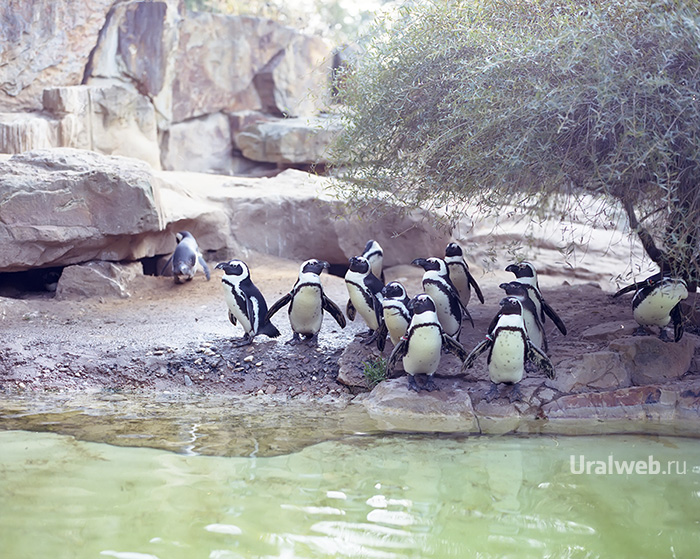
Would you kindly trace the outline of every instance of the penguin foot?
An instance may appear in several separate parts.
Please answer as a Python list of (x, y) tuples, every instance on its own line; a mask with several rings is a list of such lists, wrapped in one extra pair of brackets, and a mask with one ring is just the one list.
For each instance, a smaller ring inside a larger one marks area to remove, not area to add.
[(296, 332), (294, 332), (292, 338), (285, 342), (286, 345), (295, 345), (299, 344), (302, 340), (301, 339), (301, 335)]
[(361, 343), (365, 345), (369, 345), (375, 341), (377, 339), (378, 335), (378, 329), (377, 331), (373, 330), (369, 330), (369, 332), (363, 335), (361, 334), (362, 339)]
[(508, 395), (508, 399), (511, 404), (517, 401), (523, 401), (523, 396), (519, 385), (520, 384), (516, 383), (512, 385)]
[(419, 392), (420, 388), (417, 383), (415, 377), (412, 375), (408, 375), (408, 386), (409, 390), (414, 390), (412, 391)]
[(439, 389), (437, 385), (434, 381), (432, 376), (427, 376), (426, 374), (426, 379), (422, 386), (422, 389), (431, 392)]
[(660, 339), (665, 342), (672, 342), (673, 340), (669, 337), (667, 332), (665, 328), (661, 328), (660, 330), (659, 339)]
[(485, 394), (484, 399), (487, 403), (489, 403), (500, 396), (500, 392), (498, 388), (498, 385), (492, 383), (491, 387), (487, 393)]
[(232, 345), (235, 347), (241, 347), (245, 346), (250, 345), (253, 343), (253, 337), (247, 334), (246, 333), (243, 337), (236, 340), (232, 340)]
[(640, 325), (634, 330), (632, 335), (635, 336), (646, 336), (651, 334), (651, 332), (645, 327)]

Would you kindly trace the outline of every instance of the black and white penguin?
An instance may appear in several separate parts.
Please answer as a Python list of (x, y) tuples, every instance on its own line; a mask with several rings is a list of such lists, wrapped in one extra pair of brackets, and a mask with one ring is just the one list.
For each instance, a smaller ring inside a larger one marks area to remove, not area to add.
[(446, 334), (456, 339), (460, 336), (463, 312), (474, 326), (473, 321), (467, 309), (462, 306), (459, 295), (448, 274), (446, 263), (440, 258), (431, 257), (426, 259), (420, 258), (413, 260), (411, 264), (420, 266), (425, 270), (422, 280), (423, 289), (434, 301), (440, 322)]
[(210, 281), (210, 270), (203, 256), (193, 235), (187, 231), (181, 231), (176, 234), (177, 245), (174, 252), (162, 268), (160, 275), (165, 275), (168, 265), (171, 265), (171, 270), (175, 283), (183, 283), (192, 280), (196, 273), (200, 265), (207, 280)]
[(243, 261), (235, 259), (217, 264), (216, 269), (223, 269), (222, 285), (228, 310), (229, 321), (235, 326), (239, 321), (244, 330), (244, 335), (236, 345), (239, 346), (251, 344), (255, 335), (262, 334), (272, 338), (277, 337), (281, 334), (276, 327), (267, 319), (268, 308), (265, 299), (257, 287), (253, 284), (248, 267)]
[(382, 290), (383, 299), (382, 304), (382, 320), (377, 333), (377, 345), (381, 352), (384, 349), (386, 337), (388, 335), (394, 347), (406, 333), (412, 317), (412, 313), (409, 309), (409, 305), (410, 299), (404, 286), (399, 281), (391, 281)]
[(486, 396), (487, 401), (492, 400), (498, 393), (497, 384), (506, 383), (512, 385), (509, 396), (510, 402), (521, 399), (521, 395), (518, 385), (524, 375), (526, 362), (530, 361), (543, 370), (549, 378), (554, 378), (555, 370), (547, 355), (530, 341), (525, 329), (522, 313), (522, 304), (517, 297), (506, 297), (501, 302), (501, 309), (497, 323), (493, 331), (486, 335), (486, 339), (476, 346), (468, 356), (463, 365), (463, 369), (472, 368), (477, 358), (486, 351), (490, 351), (487, 359), (489, 376), (493, 386)]
[(298, 344), (302, 336), (307, 340), (316, 340), (323, 321), (323, 310), (327, 311), (335, 320), (342, 329), (346, 326), (346, 320), (340, 308), (329, 298), (325, 295), (320, 278), (322, 271), (329, 268), (329, 263), (315, 259), (310, 259), (302, 263), (297, 281), (290, 292), (283, 296), (271, 306), (267, 314), (267, 320), (270, 320), (273, 315), (285, 305), (289, 305), (288, 313), (293, 336), (287, 343)]
[(534, 265), (529, 262), (523, 261), (523, 262), (511, 264), (504, 269), (513, 273), (516, 277), (518, 282), (528, 286), (530, 290), (530, 297), (533, 301), (538, 309), (543, 326), (546, 320), (545, 316), (549, 316), (563, 335), (567, 335), (567, 330), (562, 320), (545, 300), (538, 285), (537, 274)]
[(688, 297), (687, 285), (684, 280), (661, 273), (657, 273), (643, 281), (623, 288), (612, 296), (617, 297), (632, 290), (636, 291), (632, 301), (634, 319), (639, 324), (639, 328), (635, 331), (635, 335), (649, 334), (647, 327), (657, 325), (660, 329), (660, 339), (667, 341), (668, 337), (665, 328), (672, 321), (674, 329), (674, 342), (681, 341), (684, 331), (680, 302)]
[(373, 335), (379, 327), (382, 317), (382, 296), (381, 291), (385, 285), (372, 273), (368, 260), (360, 255), (349, 258), (349, 267), (345, 277), (349, 298), (346, 309), (348, 318), (353, 321), (358, 312), (369, 328), (369, 336), (365, 342), (370, 343), (376, 339)]
[(383, 261), (384, 255), (382, 247), (377, 241), (372, 239), (367, 242), (361, 255), (368, 260), (373, 274), (383, 282), (381, 283), (385, 283), (385, 278), (383, 268)]
[[(530, 296), (530, 291), (525, 284), (515, 281), (506, 283), (502, 283), (498, 286), (504, 290), (506, 295), (518, 298), (521, 302), (522, 306), (522, 315), (526, 331), (532, 343), (547, 354), (548, 346), (545, 331), (536, 307)], [(500, 316), (500, 310), (489, 327), (489, 334), (494, 329)]]
[(400, 358), (408, 377), (408, 388), (416, 391), (425, 390), (431, 391), (437, 388), (433, 380), (433, 376), (439, 365), (443, 348), (455, 354), (462, 362), (466, 359), (467, 353), (463, 346), (457, 341), (445, 333), (438, 318), (435, 303), (428, 294), (419, 294), (410, 301), (409, 305), (413, 313), (412, 318), (406, 333), (395, 346), (387, 362), (387, 372), (391, 373)]
[(480, 302), (484, 304), (484, 298), (480, 288), (476, 281), (470, 272), (469, 267), (464, 257), (462, 247), (456, 243), (452, 242), (447, 245), (445, 252), (445, 262), (447, 266), (450, 279), (456, 288), (463, 306), (466, 308), (471, 298), (472, 287)]

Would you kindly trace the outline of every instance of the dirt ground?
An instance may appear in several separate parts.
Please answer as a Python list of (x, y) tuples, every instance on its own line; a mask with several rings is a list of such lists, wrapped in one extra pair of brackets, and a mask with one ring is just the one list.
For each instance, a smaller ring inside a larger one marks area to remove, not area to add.
[[(229, 323), (220, 283), (221, 272), (212, 268), (212, 279), (208, 283), (202, 274), (187, 284), (177, 286), (170, 278), (141, 276), (129, 288), (131, 297), (60, 301), (44, 293), (14, 298), (0, 297), (0, 392), (67, 391), (94, 389), (106, 391), (141, 390), (228, 394), (285, 394), (293, 398), (303, 394), (317, 398), (348, 399), (363, 388), (350, 389), (337, 381), (338, 360), (344, 348), (367, 328), (359, 317), (343, 330), (326, 313), (318, 344), (287, 345), (291, 332), (285, 308), (272, 319), (282, 333), (278, 340), (259, 336), (249, 347), (235, 348), (230, 341), (243, 335), (240, 327)], [(600, 348), (605, 342), (581, 336), (588, 328), (605, 322), (620, 321), (632, 325), (631, 296), (614, 300), (594, 284), (569, 285), (563, 278), (542, 278), (544, 296), (566, 323), (570, 333), (565, 337), (548, 320), (547, 329), (553, 363)], [(255, 253), (246, 258), (254, 281), (271, 305), (291, 288), (297, 276), (299, 263)], [(497, 284), (513, 279), (506, 271), (476, 275), (487, 300), (483, 305), (474, 299), (469, 306), (476, 325), (475, 329), (466, 322), (460, 340), (469, 352), (482, 338), (503, 294)], [(422, 270), (409, 265), (387, 269), (387, 280), (398, 279), (405, 283), (411, 295), (419, 292)], [(348, 298), (343, 278), (323, 273), (322, 280), (328, 295), (343, 309)]]

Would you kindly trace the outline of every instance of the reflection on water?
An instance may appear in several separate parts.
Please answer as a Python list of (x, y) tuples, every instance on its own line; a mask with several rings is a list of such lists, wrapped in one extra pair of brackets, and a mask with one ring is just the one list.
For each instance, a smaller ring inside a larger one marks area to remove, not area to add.
[[(193, 456), (142, 448), (127, 448), (77, 441), (70, 436), (20, 431), (0, 431), (0, 554), (4, 559), (39, 558), (196, 559), (363, 557), (368, 558), (545, 558), (696, 557), (700, 542), (700, 444), (697, 440), (616, 436), (600, 438), (462, 438), (353, 436), (317, 444), (287, 455), (240, 457)], [(686, 474), (574, 474), (571, 469), (571, 455), (594, 462), (656, 460), (665, 466), (670, 460), (686, 463)]]

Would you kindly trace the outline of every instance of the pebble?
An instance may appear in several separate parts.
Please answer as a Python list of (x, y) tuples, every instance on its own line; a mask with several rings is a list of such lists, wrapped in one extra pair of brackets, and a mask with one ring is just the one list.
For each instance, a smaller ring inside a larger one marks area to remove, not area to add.
[(248, 362), (248, 363), (253, 361), (254, 360), (254, 356), (252, 355), (247, 355), (243, 360), (244, 362)]

